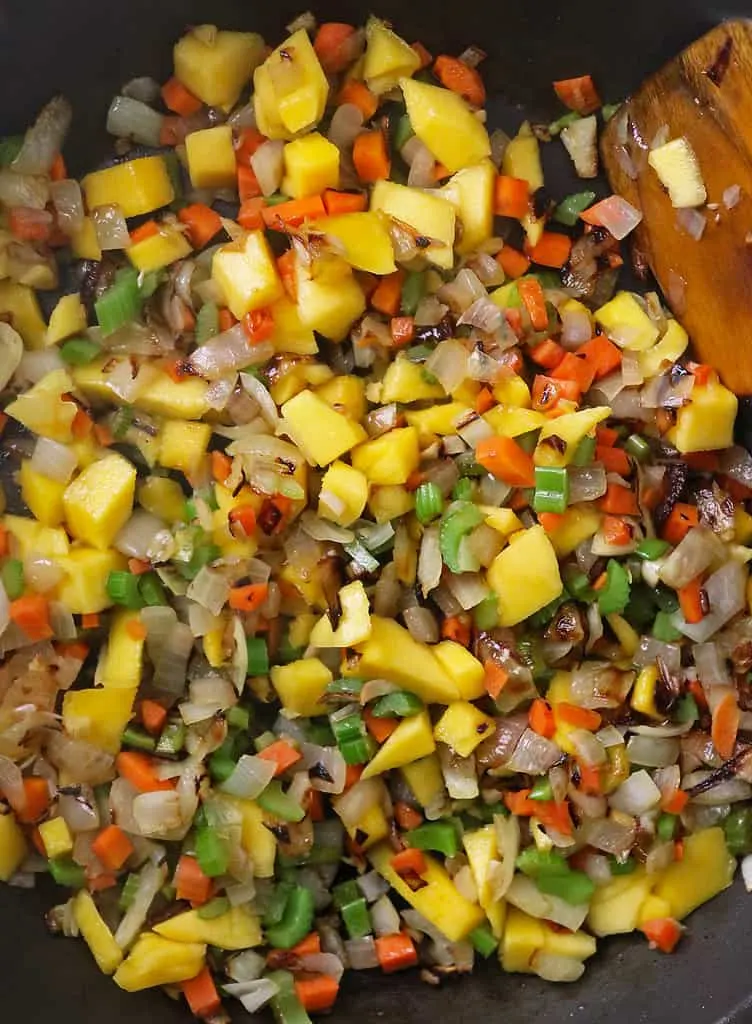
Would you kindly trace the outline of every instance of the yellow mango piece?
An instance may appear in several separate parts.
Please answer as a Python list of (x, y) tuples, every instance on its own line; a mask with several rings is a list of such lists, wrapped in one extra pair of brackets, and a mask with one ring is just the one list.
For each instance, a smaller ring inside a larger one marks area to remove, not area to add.
[(372, 92), (379, 95), (396, 87), (403, 77), (408, 78), (417, 71), (420, 65), (420, 58), (408, 43), (394, 32), (381, 20), (371, 17), (366, 24), (366, 34), (367, 46), (363, 61), (362, 74)]
[(372, 487), (369, 495), (368, 508), (376, 522), (380, 524), (400, 517), (410, 512), (414, 506), (414, 496), (402, 486), (396, 485)]
[(177, 229), (168, 225), (160, 225), (159, 230), (154, 234), (130, 246), (127, 250), (127, 256), (134, 267), (143, 273), (159, 270), (191, 254), (192, 248), (185, 234)]
[(404, 765), (400, 770), (418, 803), (425, 808), (433, 804), (445, 791), (444, 781), (438, 756), (432, 753), (409, 764)]
[(545, 946), (546, 930), (542, 921), (525, 913), (514, 906), (509, 906), (502, 941), (499, 947), (499, 957), (502, 968), (507, 972), (522, 973), (535, 973), (532, 964), (534, 955)]
[(341, 588), (338, 595), (341, 612), (341, 616), (336, 629), (333, 629), (328, 614), (324, 615), (315, 625), (310, 636), (310, 642), (313, 646), (328, 648), (339, 648), (350, 647), (365, 641), (371, 633), (371, 626), (368, 596), (361, 581), (355, 580)]
[(414, 693), (428, 703), (439, 703), (448, 704), (459, 697), (458, 689), (434, 655), (432, 648), (413, 639), (407, 630), (394, 621), (373, 615), (371, 619), (372, 630), (369, 638), (357, 648), (358, 658), (353, 660), (352, 671), (348, 668), (345, 673), (370, 678), (384, 678)]
[(349, 376), (335, 376), (316, 388), (316, 394), (335, 410), (346, 415), (351, 419), (360, 422), (365, 416), (367, 409), (364, 382), (360, 377)]
[(257, 123), (261, 132), (271, 138), (287, 138), (306, 131), (315, 126), (323, 116), (330, 87), (305, 29), (299, 29), (274, 50), (254, 73), (254, 100)]
[(233, 907), (216, 917), (209, 919), (201, 918), (196, 910), (192, 910), (176, 915), (154, 926), (154, 931), (162, 937), (182, 943), (205, 943), (224, 950), (241, 950), (251, 948), (261, 943), (261, 930), (258, 916), (245, 905)]
[(362, 426), (337, 412), (316, 394), (306, 389), (284, 404), (281, 409), (285, 431), (302, 451), (309, 462), (315, 465), (326, 466), (350, 450), (367, 436)]
[(353, 467), (364, 473), (370, 483), (378, 485), (398, 485), (406, 483), (412, 472), (418, 468), (420, 456), (417, 430), (414, 426), (394, 429), (383, 435), (363, 443), (354, 450), (351, 457)]
[(639, 910), (637, 922), (637, 927), (643, 926), (646, 922), (671, 917), (672, 913), (671, 905), (665, 900), (652, 894), (646, 897)]
[(637, 926), (641, 908), (655, 882), (655, 876), (648, 876), (643, 868), (639, 868), (629, 876), (618, 876), (606, 885), (596, 888), (592, 898), (587, 920), (588, 927), (598, 936), (627, 933), (633, 931)]
[(283, 296), (283, 288), (271, 250), (262, 231), (250, 231), (244, 238), (221, 247), (214, 255), (212, 263), (212, 278), (220, 288), (233, 315), (240, 321), (248, 312), (270, 305)]
[(31, 468), (31, 461), (25, 458), (21, 463), (19, 478), (22, 496), (24, 501), (34, 516), (41, 524), (51, 527), (59, 526), (64, 517), (63, 498), (66, 485), (42, 475)]
[(394, 731), (382, 745), (364, 769), (361, 778), (366, 779), (412, 762), (433, 753), (436, 747), (432, 731), (431, 722), (427, 712), (423, 711), (415, 715), (402, 719)]
[(115, 613), (112, 619), (106, 648), (97, 675), (97, 682), (102, 684), (105, 688), (119, 688), (127, 690), (138, 686), (142, 680), (144, 639), (132, 635), (130, 629), (131, 624), (139, 621), (139, 612), (123, 609)]
[(688, 208), (700, 206), (706, 202), (707, 192), (697, 156), (690, 142), (684, 135), (654, 148), (648, 153), (648, 162), (655, 171), (663, 186), (668, 192), (672, 205), (676, 208)]
[(461, 895), (443, 866), (433, 856), (425, 855), (427, 870), (421, 879), (427, 884), (414, 892), (390, 866), (393, 850), (389, 844), (382, 844), (369, 851), (368, 857), (374, 867), (406, 901), (423, 915), (452, 942), (459, 942), (482, 923), (485, 915), (480, 906), (471, 902)]
[(274, 874), (274, 864), (276, 856), (277, 841), (274, 835), (264, 824), (264, 813), (255, 801), (233, 797), (222, 796), (242, 814), (241, 843), (243, 848), (252, 860), (254, 878), (271, 878)]
[(522, 621), (558, 597), (563, 589), (555, 550), (542, 527), (536, 526), (525, 531), (515, 543), (511, 544), (497, 555), (487, 572), (488, 583), (498, 596), (500, 626), (510, 626)]
[(655, 695), (658, 677), (658, 668), (654, 665), (646, 665), (639, 673), (632, 689), (630, 700), (631, 707), (635, 710), (652, 718), (659, 719), (663, 717), (658, 711), (655, 702)]
[[(258, 513), (263, 505), (263, 498), (245, 487), (235, 496), (226, 488), (219, 484), (215, 484), (215, 497), (219, 508), (213, 513), (213, 540), (222, 550), (226, 557), (252, 557), (259, 546), (256, 538), (237, 539), (231, 534), (229, 526), (229, 514), (233, 509), (248, 506)], [(297, 472), (292, 476), (301, 486), (305, 487), (305, 475)]]
[(531, 404), (531, 393), (526, 381), (520, 376), (515, 374), (498, 382), (493, 388), (493, 396), (500, 405), (521, 408), (529, 408)]
[(300, 198), (319, 195), (327, 188), (337, 188), (339, 183), (340, 155), (336, 146), (318, 132), (313, 132), (286, 144), (283, 152), (284, 164), (283, 193), (294, 198)]
[(7, 882), (18, 869), (27, 855), (27, 847), (24, 835), (13, 814), (9, 813), (0, 813), (0, 881)]
[(689, 343), (689, 339), (686, 331), (676, 320), (670, 319), (662, 337), (649, 349), (639, 352), (638, 357), (639, 367), (643, 377), (648, 378), (652, 377), (659, 373), (665, 364), (672, 364), (677, 361), (686, 349)]
[(106, 974), (113, 974), (123, 961), (123, 953), (100, 914), (90, 893), (81, 889), (75, 896), (73, 907), (74, 917), (77, 927), (92, 953), (100, 970)]
[[(548, 421), (542, 428), (534, 454), (534, 463), (539, 466), (563, 466), (569, 464), (581, 440), (593, 432), (596, 426), (610, 415), (611, 409), (606, 406), (598, 406), (568, 413)], [(560, 453), (558, 443), (554, 445), (546, 443), (549, 437), (556, 437), (566, 445), (565, 450)]]
[(335, 272), (328, 278), (323, 276), (311, 277), (309, 270), (298, 263), (296, 267), (296, 280), (299, 316), (304, 325), (334, 342), (341, 342), (348, 334), (353, 324), (365, 310), (366, 306), (363, 292), (349, 265), (342, 259), (331, 260)]
[(461, 756), (466, 758), (494, 729), (494, 720), (480, 711), (476, 706), (462, 699), (449, 705), (434, 728), (434, 739), (444, 743)]
[(465, 647), (451, 640), (444, 640), (432, 647), (432, 651), (446, 673), (453, 681), (463, 699), (469, 701), (485, 696), (486, 692), (484, 683), (485, 675), (482, 663), (470, 653)]
[(286, 352), (301, 355), (315, 355), (318, 351), (318, 345), (313, 332), (309, 327), (304, 326), (300, 318), (298, 306), (284, 295), (274, 303), (271, 308), (274, 321), (274, 333), (270, 339), (275, 348), (275, 352)]
[[(210, 409), (205, 396), (209, 386), (205, 381), (192, 377), (178, 383), (174, 381), (165, 373), (159, 373), (141, 389), (133, 404), (144, 411), (156, 415), (191, 420), (200, 418)], [(98, 398), (117, 405), (127, 404), (115, 393), (108, 375), (115, 370), (120, 363), (105, 357), (94, 361), (86, 366), (76, 367), (73, 372), (74, 383), (85, 395), (93, 399)]]
[(271, 670), (271, 681), (283, 706), (287, 711), (303, 717), (311, 717), (328, 713), (328, 709), (321, 701), (326, 692), (327, 685), (333, 681), (332, 672), (317, 658), (306, 658), (281, 666), (274, 666)]
[(506, 537), (510, 536), (523, 528), (522, 522), (511, 509), (503, 508), (496, 508), (489, 506), (482, 506), (481, 509), (485, 517), (485, 523)]
[(722, 449), (733, 445), (733, 431), (738, 405), (738, 398), (718, 381), (710, 381), (707, 385), (693, 387), (690, 403), (678, 409), (676, 423), (667, 434), (668, 438), (682, 454), (698, 451)]
[(633, 628), (624, 617), (616, 613), (612, 613), (607, 616), (608, 623), (625, 653), (630, 658), (634, 656), (640, 644), (640, 636)]
[(379, 275), (388, 275), (396, 270), (391, 239), (382, 219), (375, 213), (365, 211), (332, 216), (317, 221), (312, 225), (312, 229), (335, 239), (341, 248), (342, 256), (353, 268)]
[(162, 466), (180, 471), (189, 476), (197, 471), (206, 454), (212, 431), (207, 423), (177, 420), (167, 420), (163, 425), (160, 435), (159, 461)]
[(655, 895), (669, 902), (674, 919), (681, 920), (698, 907), (731, 885), (737, 862), (727, 850), (723, 828), (714, 827), (687, 836), (684, 840), (684, 858), (680, 861), (674, 861), (662, 874), (654, 890)]
[(473, 113), (466, 103), (458, 94), (439, 86), (405, 78), (400, 83), (411, 124), (415, 133), (436, 159), (452, 172), (477, 164), (490, 155), (490, 143), (486, 127)]
[(56, 344), (86, 330), (87, 322), (86, 311), (78, 293), (73, 293), (62, 296), (51, 313), (46, 335), (46, 345)]
[(499, 900), (494, 897), (491, 872), (492, 861), (497, 860), (499, 853), (495, 825), (489, 824), (481, 828), (463, 834), (463, 843), (478, 894), (478, 899), (491, 924), (494, 935), (499, 940), (503, 934), (507, 912), (506, 900)]
[(0, 315), (9, 320), (14, 329), (21, 335), (27, 348), (34, 350), (43, 348), (46, 343), (47, 326), (44, 321), (40, 307), (34, 291), (31, 287), (8, 280), (0, 280)]
[(570, 554), (585, 540), (593, 536), (598, 532), (603, 518), (601, 513), (590, 504), (570, 506), (563, 515), (562, 521), (548, 535), (558, 556), (562, 558)]
[(74, 255), (78, 258), (98, 261), (102, 260), (102, 251), (98, 239), (94, 222), (92, 216), (86, 216), (83, 220), (81, 227), (71, 235), (71, 248)]
[(292, 564), (284, 565), (280, 574), (282, 580), (295, 587), (308, 605), (318, 610), (326, 610), (327, 604), (319, 581), (314, 574), (300, 569)]
[(63, 700), (62, 722), (66, 732), (75, 739), (82, 740), (110, 754), (119, 753), (123, 731), (131, 717), (136, 693), (135, 689), (116, 688), (110, 687), (68, 691)]
[(73, 548), (68, 555), (57, 559), (58, 563), (66, 575), (58, 590), (58, 599), (74, 614), (91, 614), (98, 613), (111, 606), (112, 602), (106, 590), (107, 578), (111, 572), (125, 569), (127, 565), (126, 559), (119, 553), (113, 550), (104, 551), (89, 547)]
[(177, 482), (166, 477), (151, 476), (146, 478), (138, 487), (137, 495), (139, 504), (147, 511), (168, 523), (173, 523), (183, 519), (185, 506), (185, 497), (181, 488)]
[(745, 545), (749, 545), (752, 540), (752, 516), (741, 506), (737, 505), (734, 512), (734, 539), (737, 544)]
[(236, 185), (237, 165), (233, 143), (232, 128), (228, 125), (219, 125), (214, 127), (192, 132), (187, 136), (185, 142), (189, 176), (193, 187), (211, 189), (231, 188)]
[(454, 174), (444, 186), (438, 191), (442, 198), (448, 199), (455, 207), (461, 228), (455, 247), (458, 253), (463, 254), (475, 252), (480, 245), (491, 237), (493, 232), (493, 193), (497, 170), (489, 159), (485, 159), (473, 166), (466, 167)]
[(243, 88), (250, 80), (252, 74), (262, 57), (264, 49), (264, 40), (259, 34), (219, 30), (214, 26), (204, 25), (190, 31), (175, 44), (173, 53), (175, 76), (192, 93), (207, 105), (228, 109), (235, 105)]
[(511, 406), (497, 405), (486, 412), (482, 417), (488, 422), (495, 434), (513, 438), (540, 429), (549, 421), (544, 414), (529, 408)]
[(174, 188), (163, 156), (148, 156), (128, 161), (88, 174), (81, 182), (88, 210), (111, 204), (118, 205), (126, 218), (141, 216), (174, 202)]
[(540, 154), (540, 145), (533, 133), (528, 122), (524, 122), (521, 126), (516, 137), (511, 140), (505, 151), (502, 163), (502, 174), (528, 181), (531, 194), (543, 186), (544, 180)]
[(72, 440), (71, 425), (78, 408), (73, 402), (63, 400), (63, 396), (73, 390), (73, 383), (69, 374), (64, 370), (56, 370), (47, 374), (27, 391), (21, 394), (5, 408), (5, 414), (15, 419), (32, 432), (64, 444)]
[(413, 402), (444, 398), (445, 392), (439, 384), (433, 384), (426, 381), (422, 367), (400, 354), (387, 368), (382, 381), (381, 402), (387, 404), (394, 402), (406, 404)]
[(68, 530), (75, 538), (103, 550), (110, 548), (116, 535), (125, 524), (132, 511), (135, 492), (136, 468), (124, 458), (116, 453), (110, 453), (84, 470), (66, 489), (63, 499)]
[(390, 831), (390, 825), (382, 808), (377, 804), (364, 814), (362, 818), (353, 826), (346, 827), (348, 834), (357, 844), (364, 851), (369, 849), (387, 837)]
[(595, 312), (595, 321), (602, 326), (611, 340), (623, 349), (640, 352), (651, 348), (659, 337), (659, 328), (650, 318), (633, 293), (620, 291), (607, 303)]
[(70, 548), (69, 541), (65, 530), (61, 528), (44, 526), (32, 519), (18, 516), (6, 515), (3, 519), (3, 524), (13, 537), (18, 547), (18, 557), (23, 559), (33, 552), (48, 558), (57, 558), (68, 555)]
[(457, 424), (462, 421), (465, 416), (473, 410), (463, 402), (459, 401), (454, 401), (442, 405), (436, 404), (421, 410), (406, 410), (406, 417), (409, 425), (415, 427), (418, 431), (420, 444), (430, 444), (433, 435), (445, 436), (455, 434), (457, 430)]
[(128, 992), (133, 992), (154, 987), (174, 984), (194, 978), (202, 969), (205, 962), (206, 946), (201, 943), (188, 943), (176, 942), (152, 933), (142, 933), (134, 944), (126, 958), (116, 972), (113, 979), (120, 988)]
[[(370, 211), (379, 211), (410, 226), (417, 234), (430, 239), (431, 244), (422, 251), (422, 255), (430, 262), (443, 269), (451, 269), (454, 259), (453, 248), (455, 236), (456, 215), (454, 206), (449, 201), (431, 193), (380, 179), (372, 189)], [(448, 97), (455, 95), (447, 92)], [(424, 88), (435, 88), (429, 85)]]
[(338, 460), (331, 464), (324, 475), (319, 496), (318, 515), (346, 528), (361, 516), (368, 497), (368, 481), (363, 473)]
[(38, 827), (39, 834), (43, 844), (45, 853), (48, 859), (53, 859), (64, 856), (73, 850), (73, 838), (64, 817), (55, 817), (41, 823)]

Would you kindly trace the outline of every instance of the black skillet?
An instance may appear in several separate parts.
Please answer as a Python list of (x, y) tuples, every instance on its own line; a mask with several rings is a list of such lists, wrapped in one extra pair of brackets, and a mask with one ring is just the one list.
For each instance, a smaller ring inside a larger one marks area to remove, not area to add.
[[(226, 28), (254, 29), (277, 42), (285, 24), (309, 4), (320, 19), (363, 23), (371, 11), (393, 21), (402, 35), (423, 41), (434, 52), (458, 53), (472, 42), (490, 54), (483, 70), (489, 93), (491, 122), (511, 131), (525, 115), (546, 120), (562, 111), (552, 103), (551, 80), (591, 72), (607, 101), (620, 99), (663, 62), (724, 17), (752, 15), (752, 0), (731, 0), (722, 8), (701, 0), (537, 0), (463, 0), (455, 5), (429, 0), (374, 0), (374, 7), (351, 0), (285, 0), (272, 6), (219, 0), (0, 0), (0, 135), (23, 130), (50, 95), (63, 91), (74, 104), (74, 123), (65, 158), (75, 174), (100, 160), (109, 150), (103, 127), (109, 100), (130, 77), (149, 73), (162, 80), (169, 74), (171, 45), (187, 25), (213, 21)], [(482, 966), (471, 978), (451, 980), (438, 990), (421, 983), (414, 972), (389, 978), (366, 971), (347, 979), (331, 1024), (349, 1021), (466, 1024), (498, 1021), (507, 1024), (655, 1024), (745, 1024), (752, 1021), (752, 899), (739, 883), (689, 919), (689, 934), (673, 957), (650, 952), (643, 939), (631, 937), (606, 941), (579, 983), (559, 987), (522, 976), (503, 975), (494, 963)], [(97, 971), (83, 943), (48, 937), (42, 914), (57, 898), (52, 886), (26, 892), (0, 887), (0, 1023), (141, 1024), (148, 1018), (169, 1024), (190, 1020), (184, 1007), (155, 992), (128, 996)], [(546, 183), (560, 196), (573, 189), (562, 161), (555, 161), (557, 147)]]

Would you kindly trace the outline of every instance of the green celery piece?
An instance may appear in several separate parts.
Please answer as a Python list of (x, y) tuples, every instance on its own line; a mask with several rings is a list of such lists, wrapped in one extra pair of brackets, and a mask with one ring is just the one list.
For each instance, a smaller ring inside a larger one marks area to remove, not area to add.
[(419, 271), (409, 271), (406, 276), (402, 287), (400, 312), (406, 316), (414, 316), (421, 301), (425, 295), (426, 287), (426, 276), (425, 272)]
[(276, 1024), (311, 1024), (311, 1020), (301, 1003), (296, 993), (293, 976), (290, 972), (281, 970), (271, 972), (265, 976), (279, 986), (279, 992), (270, 1000), (270, 1007), (275, 1018)]
[(124, 325), (137, 319), (140, 314), (142, 305), (142, 297), (139, 285), (139, 274), (134, 268), (124, 268), (117, 274), (114, 282), (95, 303), (95, 310), (99, 324), (105, 337), (110, 335)]
[(461, 541), (483, 521), (483, 514), (477, 506), (470, 502), (461, 501), (452, 503), (444, 513), (441, 520), (439, 532), (440, 549), (444, 563), (451, 572), (459, 573), (467, 571), (478, 571), (479, 565), (472, 555), (461, 552)]
[(377, 718), (401, 717), (411, 717), (421, 712), (424, 707), (423, 699), (408, 691), (395, 691), (378, 699), (371, 709), (373, 716)]
[(62, 360), (69, 365), (76, 366), (86, 365), (98, 357), (102, 352), (102, 348), (97, 343), (85, 338), (71, 338), (63, 343), (59, 350)]
[(468, 937), (476, 952), (481, 956), (486, 959), (494, 953), (498, 946), (498, 942), (487, 925), (481, 925), (470, 933)]
[(283, 791), (280, 781), (272, 780), (256, 799), (259, 806), (268, 813), (288, 822), (301, 822), (305, 816), (305, 810)]
[(202, 306), (197, 315), (195, 329), (195, 340), (198, 345), (202, 344), (219, 333), (219, 314), (217, 305), (212, 302), (207, 302)]
[(23, 145), (24, 139), (24, 135), (13, 135), (0, 138), (0, 167), (5, 168), (10, 166), (19, 154)]

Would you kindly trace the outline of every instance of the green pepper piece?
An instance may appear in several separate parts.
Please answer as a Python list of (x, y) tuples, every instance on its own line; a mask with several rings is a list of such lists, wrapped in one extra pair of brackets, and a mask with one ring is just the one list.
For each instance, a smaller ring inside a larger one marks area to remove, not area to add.
[(566, 876), (570, 874), (571, 870), (565, 858), (554, 851), (544, 851), (531, 846), (521, 852), (517, 857), (516, 866), (522, 873), (534, 879), (538, 879), (541, 874), (545, 874), (551, 877), (555, 876)]
[(315, 910), (313, 893), (308, 889), (302, 886), (295, 886), (289, 896), (286, 903), (282, 917), (279, 923), (266, 929), (266, 937), (270, 947), (278, 949), (290, 949), (308, 935), (312, 928)]
[(572, 227), (578, 223), (579, 216), (582, 212), (592, 205), (596, 197), (596, 193), (592, 191), (587, 190), (582, 192), (569, 195), (556, 207), (552, 218), (560, 223)]
[(577, 121), (583, 116), (573, 110), (563, 115), (559, 118), (548, 125), (548, 130), (551, 135), (556, 136), (565, 128)]
[(278, 993), (270, 1001), (270, 1006), (277, 1024), (311, 1024), (311, 1020), (299, 999), (295, 989), (293, 975), (287, 971), (280, 970), (271, 972), (265, 976), (279, 987)]
[(291, 822), (301, 822), (305, 816), (305, 810), (283, 791), (281, 783), (277, 780), (272, 780), (256, 799), (259, 806), (268, 813), (284, 821)]
[(370, 736), (363, 736), (352, 739), (343, 741), (338, 744), (339, 749), (347, 765), (356, 765), (368, 763), (375, 751), (375, 746)]
[(215, 829), (207, 826), (198, 830), (195, 839), (195, 852), (198, 863), (204, 874), (211, 878), (218, 877), (226, 873), (229, 862), (229, 848), (226, 839)]
[(86, 883), (85, 869), (73, 861), (71, 857), (67, 856), (47, 861), (50, 873), (57, 884), (63, 886), (76, 889), (83, 888)]
[(590, 465), (593, 461), (597, 444), (595, 436), (585, 435), (578, 444), (571, 461), (572, 466), (583, 467)]
[(102, 350), (101, 346), (90, 340), (85, 338), (73, 338), (63, 343), (59, 350), (62, 360), (69, 365), (76, 366), (86, 365), (91, 362), (101, 354)]
[(612, 876), (620, 876), (632, 874), (636, 869), (637, 865), (635, 859), (631, 857), (625, 858), (627, 860), (621, 861), (612, 855), (609, 859)]
[(478, 603), (473, 610), (473, 616), (475, 627), (480, 631), (486, 631), (495, 628), (498, 624), (498, 597), (494, 594), (489, 594)]
[(409, 117), (405, 112), (398, 120), (394, 130), (393, 141), (393, 146), (396, 152), (400, 152), (403, 147), (415, 134)]
[(10, 600), (15, 600), (21, 597), (25, 588), (25, 580), (23, 563), (19, 559), (9, 558), (4, 563), (0, 572), (0, 578), (7, 595)]
[(336, 741), (338, 745), (364, 737), (366, 734), (366, 727), (360, 710), (355, 710), (344, 717), (336, 717), (338, 713), (335, 713), (329, 717), (330, 726)]
[(659, 818), (657, 825), (657, 834), (660, 839), (667, 842), (673, 840), (675, 836), (679, 820), (677, 815), (666, 813), (662, 813)]
[(645, 560), (655, 560), (663, 556), (669, 550), (671, 546), (667, 541), (656, 538), (644, 539), (637, 547), (635, 551), (636, 555)]
[(266, 928), (279, 924), (283, 917), (288, 900), (295, 886), (294, 882), (281, 880), (274, 888), (271, 894), (267, 900), (263, 914), (263, 925)]
[(250, 676), (263, 676), (269, 673), (270, 665), (267, 644), (266, 640), (262, 637), (246, 637), (246, 643), (248, 658), (248, 667), (247, 674)]
[(212, 302), (207, 302), (201, 308), (196, 316), (195, 333), (195, 338), (196, 344), (201, 345), (219, 333), (219, 313), (217, 305)]
[(156, 573), (148, 572), (139, 577), (139, 591), (142, 599), (145, 604), (150, 607), (167, 605), (168, 603), (164, 587)]
[(350, 879), (334, 886), (332, 890), (332, 896), (334, 905), (339, 911), (346, 905), (355, 902), (362, 897), (362, 893), (355, 879)]
[(565, 512), (569, 501), (569, 478), (565, 467), (544, 467), (536, 466), (535, 471), (535, 490), (533, 498), (533, 507), (536, 512), (551, 512), (561, 514)]
[(365, 898), (361, 897), (356, 900), (343, 906), (340, 911), (343, 922), (351, 939), (362, 938), (372, 933), (372, 925)]
[(566, 875), (558, 874), (541, 873), (536, 879), (536, 883), (541, 892), (559, 897), (569, 903), (575, 905), (589, 902), (595, 890), (595, 886), (591, 879), (582, 871), (570, 870)]
[(548, 776), (542, 776), (536, 780), (529, 795), (529, 799), (540, 801), (549, 801), (553, 800), (553, 792), (551, 783)]
[(474, 487), (472, 481), (467, 477), (461, 477), (455, 485), (452, 491), (452, 497), (453, 501), (471, 501), (474, 493)]
[(476, 952), (486, 960), (494, 953), (498, 946), (498, 942), (487, 925), (481, 925), (470, 933), (468, 937)]
[(407, 316), (414, 316), (421, 301), (425, 295), (426, 287), (426, 276), (424, 272), (413, 271), (409, 271), (406, 276), (402, 286), (401, 299), (401, 314)]
[(601, 114), (605, 124), (611, 119), (621, 106), (621, 103), (610, 103), (602, 105)]
[(327, 719), (321, 718), (317, 718), (308, 720), (304, 727), (308, 741), (313, 744), (326, 747), (336, 745), (336, 741), (333, 734)]
[(133, 610), (143, 608), (143, 602), (139, 588), (139, 577), (127, 571), (111, 571), (108, 576), (106, 584), (106, 590), (108, 595), (113, 602)]
[(24, 139), (24, 135), (13, 135), (0, 138), (0, 167), (9, 167), (18, 156), (23, 145)]
[(251, 710), (241, 705), (236, 705), (227, 711), (225, 715), (228, 726), (234, 729), (247, 732), (250, 726), (251, 720)]
[(143, 300), (140, 288), (138, 271), (133, 268), (124, 268), (117, 273), (114, 282), (95, 303), (95, 310), (98, 322), (105, 337), (109, 336), (122, 326), (137, 319), (140, 314)]
[(607, 567), (607, 578), (606, 585), (599, 591), (597, 597), (599, 608), (602, 614), (621, 613), (626, 607), (629, 601), (630, 591), (630, 579), (627, 570), (616, 559), (609, 559)]
[(184, 723), (179, 719), (168, 721), (157, 743), (156, 752), (159, 756), (166, 757), (175, 757), (181, 753), (185, 744), (186, 730)]
[(665, 611), (661, 610), (656, 615), (653, 625), (652, 632), (653, 637), (663, 642), (671, 643), (682, 639), (683, 635), (673, 624), (671, 614)]
[(692, 722), (699, 720), (699, 711), (695, 700), (692, 694), (688, 693), (677, 702), (675, 713), (677, 721), (681, 723)]
[(131, 724), (125, 728), (122, 734), (122, 744), (143, 751), (152, 752), (156, 750), (156, 739), (142, 728), (136, 725)]
[(440, 525), (439, 541), (442, 558), (449, 571), (457, 573), (479, 570), (479, 561), (468, 551), (463, 549), (462, 540), (483, 521), (483, 514), (477, 506), (470, 502), (452, 502), (442, 517)]
[(417, 827), (406, 833), (405, 838), (411, 847), (422, 850), (436, 851), (447, 857), (454, 857), (459, 852), (458, 829), (451, 821), (434, 821)]
[(676, 612), (679, 608), (679, 602), (678, 597), (675, 591), (663, 585), (660, 585), (653, 590), (654, 601), (660, 609), (668, 613)]
[(140, 878), (138, 873), (130, 873), (123, 884), (118, 903), (118, 907), (123, 911), (128, 910), (132, 903), (136, 893), (140, 885)]
[(641, 436), (637, 434), (630, 434), (624, 442), (624, 448), (632, 457), (641, 462), (648, 460), (652, 456), (652, 451), (649, 442)]
[(724, 822), (724, 829), (727, 845), (730, 853), (735, 856), (745, 856), (752, 853), (752, 807), (746, 805), (733, 807)]
[(217, 897), (204, 904), (197, 909), (197, 916), (203, 920), (212, 920), (228, 912), (231, 906), (229, 899), (225, 897)]
[(402, 717), (411, 717), (421, 712), (424, 708), (424, 702), (416, 695), (408, 691), (396, 691), (378, 699), (371, 709), (373, 716), (377, 718)]

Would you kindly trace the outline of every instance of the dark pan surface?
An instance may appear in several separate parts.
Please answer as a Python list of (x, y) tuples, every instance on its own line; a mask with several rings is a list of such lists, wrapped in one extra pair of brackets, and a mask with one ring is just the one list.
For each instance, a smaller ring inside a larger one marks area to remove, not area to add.
[[(749, 966), (752, 953), (751, 899), (739, 884), (690, 918), (689, 934), (674, 957), (651, 953), (643, 940), (632, 937), (607, 941), (579, 984), (557, 987), (521, 976), (504, 976), (492, 962), (471, 977), (434, 989), (420, 983), (415, 973), (389, 978), (367, 971), (349, 979), (331, 1021), (336, 1024), (357, 1020), (370, 1024), (396, 1019), (405, 1024), (433, 1021), (472, 1022), (610, 1024), (745, 1024), (752, 1021), (752, 980)], [(698, 0), (538, 0), (464, 0), (453, 9), (434, 0), (378, 0), (373, 12), (391, 19), (408, 39), (420, 38), (435, 52), (457, 52), (471, 42), (482, 46), (490, 55), (484, 70), (493, 122), (511, 130), (526, 112), (541, 117), (552, 114), (550, 80), (590, 72), (608, 101), (618, 100), (669, 57), (724, 17), (752, 16), (752, 0), (736, 0), (721, 7)], [(275, 40), (288, 20), (309, 5), (319, 17), (362, 23), (372, 7), (349, 0), (290, 0), (260, 6), (229, 0), (131, 0), (120, 4), (89, 0), (0, 0), (0, 134), (23, 130), (45, 100), (61, 90), (74, 102), (74, 128), (65, 156), (76, 173), (108, 152), (102, 128), (108, 103), (124, 82), (138, 73), (164, 79), (170, 69), (170, 46), (186, 25), (211, 21), (228, 28), (254, 28)], [(0, 889), (1, 1022), (140, 1024), (146, 1019), (175, 1023), (189, 1021), (187, 1010), (156, 992), (127, 996), (97, 971), (83, 943), (47, 937), (43, 913), (62, 893), (47, 885), (32, 893)]]

